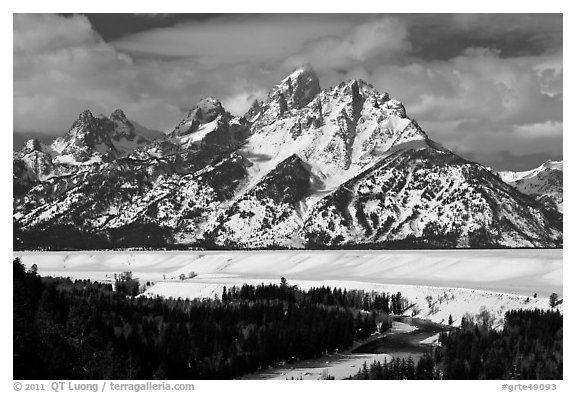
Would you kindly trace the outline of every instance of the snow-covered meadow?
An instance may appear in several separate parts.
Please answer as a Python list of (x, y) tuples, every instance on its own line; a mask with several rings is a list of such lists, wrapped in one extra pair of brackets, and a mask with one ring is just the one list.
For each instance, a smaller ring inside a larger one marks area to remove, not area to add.
[(495, 325), (500, 324), (505, 311), (514, 308), (549, 308), (549, 295), (554, 291), (562, 297), (562, 250), (521, 250), (421, 250), (399, 251), (219, 251), (119, 252), (14, 252), (26, 266), (37, 265), (40, 274), (105, 281), (113, 279), (115, 273), (130, 271), (143, 284), (150, 283), (143, 295), (182, 298), (212, 298), (221, 294), (223, 286), (266, 283), (278, 283), (281, 277), (303, 288), (324, 286), (392, 292), (399, 292), (416, 305), (406, 313), (445, 324), (451, 314), (457, 325), (465, 313), (476, 315), (485, 309), (495, 317)]

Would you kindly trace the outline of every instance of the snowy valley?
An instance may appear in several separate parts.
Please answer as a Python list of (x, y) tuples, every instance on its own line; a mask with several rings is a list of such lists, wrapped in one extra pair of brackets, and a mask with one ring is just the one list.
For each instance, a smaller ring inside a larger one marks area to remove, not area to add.
[(55, 252), (47, 253), (31, 252), (15, 253), (27, 267), (36, 264), (40, 274), (113, 283), (114, 274), (130, 271), (145, 289), (141, 296), (191, 299), (221, 297), (223, 287), (241, 286), (245, 284), (279, 283), (281, 276), (303, 289), (324, 286), (401, 294), (413, 304), (404, 314), (446, 324), (451, 315), (456, 327), (466, 314), (474, 317), (488, 311), (495, 327), (501, 326), (505, 312), (514, 309), (548, 309), (550, 293), (562, 294), (562, 250), (439, 250), (433, 251), (289, 251), (217, 252)]

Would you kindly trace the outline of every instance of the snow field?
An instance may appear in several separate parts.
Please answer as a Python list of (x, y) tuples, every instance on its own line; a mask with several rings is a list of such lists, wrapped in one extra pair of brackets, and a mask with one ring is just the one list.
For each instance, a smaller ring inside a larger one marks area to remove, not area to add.
[[(325, 286), (394, 293), (399, 292), (413, 304), (404, 314), (446, 324), (451, 314), (455, 325), (459, 325), (462, 315), (476, 316), (486, 309), (493, 317), (495, 327), (501, 326), (503, 316), (507, 310), (519, 308), (549, 308), (549, 294), (556, 291), (562, 298), (562, 250), (411, 250), (406, 251), (317, 251), (189, 252), (183, 251), (161, 252), (32, 252), (13, 253), (27, 266), (37, 265), (39, 274), (105, 281), (113, 280), (114, 273), (129, 271), (143, 283), (152, 282), (143, 295), (179, 298), (209, 298), (220, 297), (224, 286), (267, 283), (279, 283), (281, 277), (302, 288)], [(180, 280), (181, 273), (186, 277), (193, 272), (197, 276), (191, 279)]]

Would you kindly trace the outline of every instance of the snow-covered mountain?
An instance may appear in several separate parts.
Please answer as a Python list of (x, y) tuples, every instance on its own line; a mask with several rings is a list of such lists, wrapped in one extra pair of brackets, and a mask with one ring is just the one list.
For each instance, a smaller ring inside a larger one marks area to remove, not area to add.
[(517, 172), (507, 171), (498, 172), (503, 181), (509, 184), (524, 194), (531, 195), (544, 204), (549, 207), (557, 209), (559, 212), (563, 212), (563, 161), (554, 161), (549, 160), (533, 170)]
[(186, 245), (243, 248), (289, 247), (556, 247), (562, 244), (562, 215), (545, 208), (541, 203), (509, 186), (487, 168), (463, 159), (429, 139), (417, 123), (408, 117), (403, 105), (362, 80), (353, 80), (321, 91), (318, 79), (310, 65), (296, 70), (273, 88), (266, 99), (255, 102), (245, 116), (232, 116), (217, 99), (207, 97), (194, 106), (170, 134), (152, 141), (127, 125), (124, 114), (116, 110), (109, 119), (84, 112), (64, 137), (56, 139), (50, 147), (31, 140), (14, 158), (14, 221), (23, 247), (39, 246), (38, 234), (50, 234), (57, 245), (65, 237), (92, 247)]
[(65, 135), (54, 140), (50, 145), (46, 145), (35, 139), (28, 140), (20, 152), (15, 153), (14, 158), (22, 161), (39, 180), (44, 180), (51, 175), (60, 175), (64, 172), (68, 173), (75, 171), (69, 167), (85, 166), (110, 161), (124, 156), (145, 145), (156, 139), (164, 137), (164, 133), (147, 129), (135, 122), (128, 120), (122, 110), (113, 111), (109, 119), (103, 115), (95, 117), (87, 110), (81, 113), (70, 129)]

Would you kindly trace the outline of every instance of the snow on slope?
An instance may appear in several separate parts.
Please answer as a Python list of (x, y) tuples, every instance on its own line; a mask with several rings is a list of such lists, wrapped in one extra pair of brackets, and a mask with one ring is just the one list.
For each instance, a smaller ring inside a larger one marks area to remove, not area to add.
[(531, 178), (536, 176), (547, 169), (563, 171), (563, 161), (556, 161), (548, 160), (538, 167), (527, 171), (517, 171), (519, 172), (511, 171), (502, 171), (498, 172), (503, 181), (510, 183), (517, 180)]
[(102, 115), (95, 117), (87, 110), (81, 113), (68, 132), (63, 136), (55, 139), (49, 146), (41, 143), (36, 139), (28, 140), (23, 149), (14, 155), (25, 161), (28, 165), (38, 176), (42, 180), (52, 176), (66, 175), (81, 168), (72, 169), (76, 166), (81, 167), (101, 163), (117, 157), (124, 156), (155, 139), (162, 137), (162, 133), (148, 129), (127, 119), (123, 111), (117, 108), (109, 117)]
[(191, 133), (182, 135), (174, 138), (177, 142), (177, 143), (186, 148), (190, 148), (193, 144), (197, 144), (201, 142), (209, 133), (215, 131), (218, 121), (218, 117), (210, 122), (200, 125), (197, 130)]
[(211, 122), (221, 115), (222, 115), (226, 112), (219, 101), (211, 97), (205, 97), (194, 106), (169, 135), (172, 138), (183, 136), (197, 131), (200, 126)]
[[(416, 316), (439, 322), (447, 322), (449, 315), (458, 323), (464, 314), (476, 315), (485, 309), (496, 316), (496, 323), (500, 323), (506, 310), (517, 308), (548, 308), (548, 296), (554, 291), (562, 296), (562, 250), (454, 250), (428, 251), (377, 251), (219, 252), (87, 252), (15, 253), (27, 267), (36, 262), (40, 274), (108, 281), (115, 272), (130, 271), (143, 282), (150, 281), (155, 283), (144, 295), (180, 298), (210, 298), (221, 295), (223, 286), (268, 283), (278, 283), (281, 276), (303, 288), (325, 286), (392, 292), (400, 292), (417, 306), (406, 313), (416, 310)], [(180, 273), (186, 276), (192, 272), (198, 275), (192, 279), (179, 280)], [(432, 297), (431, 308), (427, 296)], [(531, 296), (538, 293), (536, 300)]]
[[(98, 239), (120, 239), (113, 244), (148, 245), (151, 238), (133, 230), (144, 226), (162, 234), (157, 244), (183, 244), (211, 248), (216, 245), (232, 248), (313, 248), (330, 246), (455, 248), (460, 247), (560, 247), (562, 243), (562, 216), (510, 187), (480, 165), (467, 162), (432, 142), (399, 102), (361, 80), (352, 80), (321, 91), (317, 77), (310, 66), (298, 69), (277, 85), (263, 102), (256, 101), (245, 117), (233, 117), (218, 100), (208, 97), (199, 102), (170, 134), (161, 140), (147, 141), (119, 109), (109, 117), (95, 117), (88, 111), (82, 113), (69, 132), (46, 150), (34, 141), (14, 159), (14, 181), (16, 192), (13, 218), (23, 232), (20, 243), (32, 248), (39, 238), (33, 231), (55, 231), (57, 242), (70, 242), (59, 225), (74, 223), (86, 236), (85, 247), (103, 247)], [(280, 194), (297, 195), (286, 202)], [(297, 181), (287, 182), (295, 169)]]
[(554, 161), (548, 160), (538, 167), (532, 170), (519, 172), (507, 171), (503, 171), (498, 173), (502, 180), (515, 188), (524, 194), (533, 196), (547, 206), (555, 208), (560, 212), (563, 212), (563, 161)]
[[(376, 244), (387, 241), (406, 241), (412, 237), (426, 239), (429, 245), (439, 240), (445, 248), (466, 247), (485, 247), (489, 244), (510, 247), (545, 247), (561, 238), (556, 215), (541, 212), (541, 206), (503, 183), (492, 173), (480, 165), (466, 161), (451, 152), (433, 148), (416, 140), (397, 152), (381, 160), (367, 171), (343, 184), (337, 190), (320, 201), (309, 211), (302, 230), (302, 237), (312, 244), (329, 244), (334, 245), (371, 243)], [(543, 242), (542, 236), (551, 236)]]
[[(404, 313), (407, 315), (426, 319), (447, 325), (450, 314), (455, 322), (454, 326), (458, 326), (463, 316), (467, 314), (474, 317), (486, 310), (494, 316), (496, 328), (502, 323), (505, 312), (512, 309), (533, 309), (538, 308), (549, 309), (549, 293), (542, 293), (535, 299), (531, 296), (465, 288), (453, 287), (439, 287), (419, 285), (384, 284), (345, 280), (317, 280), (288, 279), (289, 283), (304, 289), (315, 287), (324, 286), (382, 292), (395, 293), (399, 292), (415, 306)], [(223, 287), (240, 286), (245, 283), (255, 285), (263, 283), (278, 283), (279, 279), (263, 278), (242, 279), (232, 278), (212, 278), (208, 279), (200, 275), (193, 279), (182, 282), (158, 282), (144, 293), (145, 296), (171, 298), (209, 298), (220, 297)], [(430, 307), (428, 297), (433, 299)]]
[[(297, 70), (283, 81), (261, 106), (260, 112), (253, 126), (253, 134), (240, 152), (255, 164), (249, 169), (251, 181), (246, 188), (255, 184), (272, 169), (287, 158), (296, 154), (310, 166), (311, 173), (322, 180), (322, 191), (330, 191), (368, 166), (382, 158), (382, 154), (397, 145), (414, 140), (427, 140), (427, 136), (414, 121), (406, 117), (406, 113), (400, 101), (389, 99), (387, 94), (381, 95), (370, 85), (363, 81), (354, 80), (323, 91), (310, 87), (317, 95), (309, 95), (305, 101), (297, 100), (298, 104), (286, 92), (292, 89), (302, 89), (309, 88), (289, 81), (296, 80), (302, 76), (311, 77), (307, 68)], [(278, 100), (285, 97), (280, 91), (286, 94), (286, 107), (282, 110), (278, 110)], [(308, 82), (315, 86), (318, 82), (314, 74), (315, 82)]]

